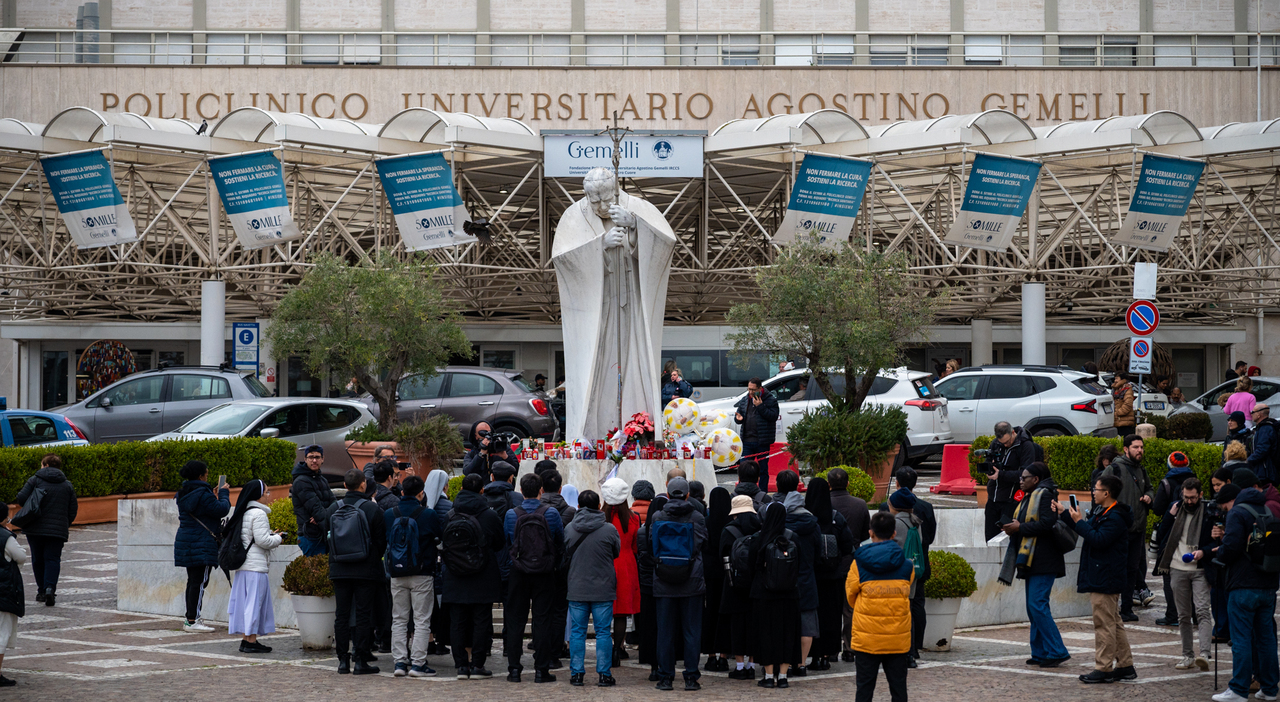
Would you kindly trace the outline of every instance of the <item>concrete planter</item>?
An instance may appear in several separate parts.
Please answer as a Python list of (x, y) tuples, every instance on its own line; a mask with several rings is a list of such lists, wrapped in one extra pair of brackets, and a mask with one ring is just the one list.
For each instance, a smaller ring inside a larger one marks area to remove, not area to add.
[(925, 599), (926, 624), (923, 635), (923, 649), (930, 651), (950, 651), (952, 638), (963, 598), (945, 598), (941, 599)]
[(336, 597), (319, 597), (290, 594), (303, 649), (324, 650), (334, 648), (334, 638), (336, 603)]
[[(73, 523), (77, 525), (108, 523), (116, 522), (118, 518), (118, 502), (132, 500), (173, 500), (175, 492), (149, 492), (124, 495), (112, 495), (97, 497), (81, 497), (77, 499), (77, 516)], [(276, 499), (289, 496), (291, 484), (270, 487), (271, 496), (263, 503), (268, 504)], [(231, 488), (230, 499), (234, 507), (242, 488)], [(21, 505), (9, 505), (10, 518), (20, 510)], [(10, 527), (15, 531), (21, 530)]]

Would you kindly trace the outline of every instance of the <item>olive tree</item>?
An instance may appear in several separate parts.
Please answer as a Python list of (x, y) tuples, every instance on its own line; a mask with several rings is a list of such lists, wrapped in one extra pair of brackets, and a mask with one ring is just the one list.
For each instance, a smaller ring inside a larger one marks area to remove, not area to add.
[(379, 429), (389, 434), (397, 422), (396, 393), (402, 379), (413, 374), (431, 376), (455, 354), (470, 356), (472, 349), (460, 326), (461, 317), (454, 303), (444, 295), (443, 287), (434, 274), (434, 265), (423, 256), (405, 262), (387, 255), (352, 266), (330, 253), (321, 253), (297, 286), (282, 298), (271, 319), (266, 336), (272, 347), (282, 354), (299, 354), (311, 373), (320, 375), (325, 367), (346, 377), (353, 377), (373, 396), (380, 410)]
[[(856, 250), (843, 243), (833, 248), (812, 236), (799, 239), (781, 252), (772, 265), (760, 268), (756, 275), (760, 298), (755, 302), (734, 305), (728, 313), (728, 322), (739, 330), (727, 336), (736, 351), (799, 354), (806, 358), (813, 378), (834, 407), (846, 412), (858, 412), (880, 370), (898, 366), (903, 359), (903, 344), (912, 338), (923, 340), (941, 301), (920, 288), (909, 274), (906, 256)], [(843, 397), (834, 392), (829, 373), (834, 370), (842, 371), (845, 379)]]

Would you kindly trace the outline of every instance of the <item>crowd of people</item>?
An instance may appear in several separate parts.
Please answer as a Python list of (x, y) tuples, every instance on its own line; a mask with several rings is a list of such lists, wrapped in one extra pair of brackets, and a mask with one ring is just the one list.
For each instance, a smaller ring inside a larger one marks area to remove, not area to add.
[[(1194, 467), (1186, 454), (1176, 450), (1167, 457), (1165, 477), (1154, 484), (1144, 466), (1145, 440), (1137, 434), (1124, 435), (1119, 451), (1111, 444), (1101, 447), (1091, 479), (1092, 509), (1086, 512), (1075, 500), (1063, 501), (1041, 455), (1022, 429), (1000, 422), (984, 459), (988, 473), (987, 535), (1008, 534), (1009, 543), (999, 580), (1005, 584), (1024, 579), (1032, 656), (1026, 665), (1056, 669), (1071, 658), (1050, 612), (1049, 593), (1055, 579), (1066, 576), (1065, 554), (1080, 547), (1077, 592), (1089, 595), (1095, 633), (1094, 670), (1079, 677), (1087, 685), (1138, 679), (1124, 624), (1140, 620), (1134, 608), (1149, 606), (1155, 597), (1145, 582), (1148, 573), (1162, 580), (1167, 603), (1164, 616), (1154, 622), (1179, 628), (1182, 651), (1175, 669), (1209, 669), (1213, 644), (1228, 644), (1232, 652), (1232, 676), (1228, 688), (1212, 698), (1218, 702), (1243, 702), (1255, 688), (1257, 700), (1276, 699), (1280, 679), (1274, 619), (1280, 570), (1280, 494), (1275, 485), (1275, 423), (1266, 405), (1255, 402), (1250, 408), (1255, 430), (1246, 429), (1242, 411), (1235, 414), (1221, 467)], [(1214, 468), (1207, 486), (1195, 476), (1196, 469)], [(1155, 514), (1156, 526), (1147, 538), (1148, 514)]]

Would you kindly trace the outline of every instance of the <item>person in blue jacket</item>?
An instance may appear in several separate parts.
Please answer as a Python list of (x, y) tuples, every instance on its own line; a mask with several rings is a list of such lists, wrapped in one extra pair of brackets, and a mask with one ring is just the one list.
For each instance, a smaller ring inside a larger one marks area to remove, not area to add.
[(691, 384), (684, 380), (679, 368), (672, 369), (661, 389), (662, 405), (664, 409), (675, 397), (691, 398), (693, 391)]
[(213, 571), (217, 567), (218, 541), (215, 535), (222, 531), (222, 521), (231, 511), (228, 486), (222, 484), (216, 494), (207, 481), (208, 473), (207, 465), (203, 461), (193, 460), (187, 462), (179, 472), (184, 481), (175, 496), (179, 514), (179, 525), (174, 544), (175, 566), (187, 569), (184, 631), (202, 633), (215, 631), (201, 620), (200, 615), (204, 590)]

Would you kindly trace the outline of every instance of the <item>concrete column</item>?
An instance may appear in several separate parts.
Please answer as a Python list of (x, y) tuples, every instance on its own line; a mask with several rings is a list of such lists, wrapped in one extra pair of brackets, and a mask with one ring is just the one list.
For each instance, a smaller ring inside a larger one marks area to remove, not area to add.
[(1044, 0), (1044, 10), (1045, 40), (1043, 64), (1047, 66), (1058, 66), (1058, 40), (1057, 33), (1059, 29), (1058, 14), (1058, 0)]
[(680, 38), (677, 33), (681, 31), (680, 20), (681, 5), (679, 0), (666, 0), (666, 36), (665, 65), (672, 66), (681, 66), (681, 55)]
[(1043, 365), (1046, 361), (1046, 317), (1045, 282), (1023, 282), (1022, 287), (1022, 363), (1030, 365)]
[(208, 280), (202, 282), (201, 295), (201, 308), (200, 365), (216, 366), (224, 363), (225, 353), (225, 282), (221, 280)]
[(976, 366), (987, 365), (993, 363), (993, 324), (991, 319), (972, 319), (971, 324), (971, 365)]
[(255, 320), (259, 326), (259, 361), (258, 378), (269, 389), (274, 391), (278, 386), (280, 368), (272, 348), (268, 342), (266, 334), (270, 327), (271, 320), (266, 318), (259, 318)]

